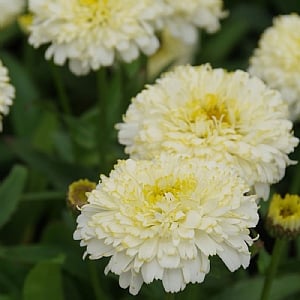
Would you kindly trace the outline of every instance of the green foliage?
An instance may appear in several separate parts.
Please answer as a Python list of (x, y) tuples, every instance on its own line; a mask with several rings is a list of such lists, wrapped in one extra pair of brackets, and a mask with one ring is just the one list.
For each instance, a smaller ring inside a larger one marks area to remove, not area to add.
[(47, 300), (54, 300), (52, 299), (62, 300), (64, 299), (63, 290), (61, 270), (60, 265), (62, 262), (62, 257), (58, 257), (50, 261), (41, 262), (36, 265), (31, 269), (24, 282), (23, 297), (24, 300), (38, 300), (42, 299)]
[(11, 217), (11, 216), (16, 209), (21, 198), (22, 193), (26, 182), (27, 171), (24, 167), (15, 165), (8, 176), (2, 183), (0, 187), (1, 210), (0, 211), (0, 227), (4, 225)]

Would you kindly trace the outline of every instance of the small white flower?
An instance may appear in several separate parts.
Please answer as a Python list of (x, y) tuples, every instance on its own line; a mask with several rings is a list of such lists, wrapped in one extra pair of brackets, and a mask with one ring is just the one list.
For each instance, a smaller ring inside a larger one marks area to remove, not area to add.
[(29, 9), (34, 14), (33, 23), (30, 28), (31, 34), (28, 41), (36, 48), (43, 44), (51, 43), (46, 52), (47, 60), (53, 57), (55, 64), (62, 65), (68, 60), (71, 71), (78, 75), (86, 74), (91, 70), (97, 70), (101, 67), (111, 66), (118, 57), (125, 62), (131, 62), (139, 56), (140, 51), (147, 55), (153, 54), (159, 48), (159, 42), (155, 34), (155, 30), (163, 24), (161, 19), (165, 14), (165, 5), (159, 0), (154, 1), (148, 0), (57, 0), (50, 1), (45, 0), (29, 0)]
[(279, 92), (267, 88), (263, 82), (257, 78), (251, 78), (248, 73), (242, 71), (228, 72), (222, 69), (212, 69), (208, 64), (196, 67), (184, 66), (175, 68), (173, 72), (166, 73), (154, 84), (149, 86), (134, 98), (124, 117), (124, 123), (118, 124), (120, 143), (126, 146), (125, 151), (133, 158), (139, 158), (150, 159), (162, 152), (179, 153), (186, 156), (212, 159), (222, 162), (226, 162), (238, 169), (241, 175), (253, 187), (260, 196), (267, 198), (269, 185), (278, 181), (284, 176), (286, 166), (292, 163), (287, 155), (294, 150), (299, 140), (292, 135), (292, 122), (288, 120), (287, 106), (283, 101)]
[(164, 155), (152, 161), (134, 160), (119, 161), (109, 177), (101, 176), (101, 182), (88, 196), (88, 204), (84, 205), (77, 220), (78, 225), (73, 238), (81, 241), (81, 246), (86, 246), (86, 254), (91, 259), (99, 259), (103, 257), (111, 257), (104, 273), (112, 272), (120, 276), (119, 283), (122, 288), (129, 288), (129, 292), (134, 295), (138, 293), (143, 283), (150, 283), (154, 280), (161, 280), (165, 290), (169, 292), (177, 292), (184, 289), (188, 283), (202, 282), (210, 269), (210, 256), (219, 256), (231, 272), (241, 267), (247, 268), (251, 257), (248, 247), (253, 241), (249, 234), (249, 228), (256, 226), (258, 219), (256, 196), (245, 196), (250, 189), (241, 178), (231, 169), (223, 165), (198, 159), (184, 159), (177, 156)]
[(4, 28), (15, 20), (19, 14), (21, 14), (25, 7), (25, 0), (0, 0), (0, 29)]
[(188, 0), (184, 1), (178, 0), (165, 0), (166, 4), (171, 8), (171, 13), (169, 17), (165, 19), (166, 26), (171, 33), (175, 37), (182, 39), (185, 43), (192, 44), (196, 42), (198, 34), (198, 28), (203, 29), (210, 33), (214, 33), (220, 28), (220, 24), (219, 20), (225, 17), (227, 13), (223, 11), (223, 0)]
[(11, 106), (13, 102), (13, 98), (15, 97), (15, 91), (14, 87), (10, 84), (10, 81), (8, 76), (8, 72), (7, 68), (3, 66), (2, 62), (0, 60), (0, 131), (2, 131), (2, 117), (3, 115), (7, 115), (9, 112), (9, 106)]
[(266, 82), (266, 84), (272, 88), (278, 89), (282, 93), (283, 99), (289, 104), (290, 119), (293, 120), (299, 119), (300, 115), (300, 32), (298, 29), (300, 26), (300, 16), (296, 14), (289, 15), (284, 15), (274, 18), (273, 25), (265, 30), (260, 39), (259, 43), (259, 47), (255, 50), (250, 62), (249, 72), (259, 77)]

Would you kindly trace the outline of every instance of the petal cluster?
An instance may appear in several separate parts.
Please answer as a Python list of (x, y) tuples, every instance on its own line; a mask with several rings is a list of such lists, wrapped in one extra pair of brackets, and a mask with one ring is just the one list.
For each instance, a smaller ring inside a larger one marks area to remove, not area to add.
[(171, 13), (167, 19), (166, 17), (166, 26), (171, 33), (171, 34), (189, 44), (195, 43), (197, 39), (198, 34), (197, 32), (199, 28), (203, 29), (210, 33), (214, 33), (220, 28), (220, 24), (219, 20), (225, 17), (227, 14), (223, 9), (223, 0), (189, 0), (185, 1), (175, 0), (165, 0), (166, 4), (171, 8)]
[(119, 281), (120, 287), (129, 288), (130, 293), (137, 294), (144, 282), (149, 283), (155, 280), (162, 280), (164, 288), (167, 292), (179, 292), (190, 282), (194, 283), (203, 281), (210, 268), (209, 257), (217, 254), (232, 272), (241, 266), (247, 268), (250, 258), (248, 246), (252, 244), (252, 239), (249, 235), (249, 229), (257, 224), (258, 219), (256, 197), (248, 194), (249, 190), (248, 185), (239, 177), (235, 171), (221, 164), (197, 159), (188, 159), (167, 155), (163, 155), (153, 160), (136, 160), (131, 159), (119, 161), (108, 178), (102, 174), (100, 183), (88, 196), (88, 204), (84, 205), (77, 220), (78, 225), (73, 237), (81, 242), (81, 246), (86, 246), (86, 254), (91, 259), (98, 259), (102, 257), (111, 257), (105, 271), (106, 273), (110, 271), (120, 276)]
[(181, 66), (176, 68), (171, 72), (166, 73), (154, 84), (149, 86), (134, 98), (124, 117), (124, 122), (116, 125), (120, 143), (126, 146), (125, 151), (134, 158), (143, 158), (150, 159), (162, 152), (177, 153), (190, 157), (206, 158), (228, 163), (237, 168), (241, 176), (246, 179), (249, 185), (254, 186), (259, 195), (267, 197), (268, 185), (279, 181), (284, 175), (286, 166), (292, 163), (288, 155), (298, 143), (298, 139), (292, 135), (292, 122), (288, 120), (288, 110), (279, 92), (269, 89), (260, 79), (250, 77), (248, 73), (242, 71), (228, 72), (222, 69), (213, 69), (207, 64), (199, 67)]
[(0, 19), (0, 29), (1, 29), (6, 26), (13, 22), (17, 17), (23, 11), (25, 7), (25, 0), (0, 0), (0, 12), (1, 10)]
[(30, 28), (31, 33), (29, 39), (29, 43), (38, 48), (42, 44), (50, 44), (46, 52), (47, 60), (53, 57), (55, 64), (62, 65), (68, 60), (71, 71), (78, 75), (87, 74), (91, 69), (96, 70), (103, 66), (111, 66), (118, 57), (125, 62), (129, 62), (137, 58), (140, 52), (149, 55), (153, 54), (159, 47), (159, 41), (155, 34), (155, 29), (161, 25), (161, 18), (165, 15), (168, 10), (160, 0), (141, 0), (137, 1), (133, 0), (55, 0), (51, 1), (45, 0), (29, 0), (29, 9), (34, 15), (33, 22)]
[(2, 131), (2, 119), (3, 115), (7, 115), (9, 112), (9, 107), (12, 105), (14, 96), (15, 96), (15, 91), (14, 87), (10, 84), (10, 80), (8, 75), (8, 71), (6, 67), (2, 65), (4, 64), (0, 61), (0, 131)]
[(300, 16), (296, 14), (292, 14), (290, 15), (282, 15), (275, 18), (271, 27), (267, 28), (260, 38), (259, 45), (255, 50), (250, 62), (249, 72), (259, 77), (267, 83), (270, 87), (278, 89), (282, 93), (284, 100), (289, 104), (290, 119), (294, 120), (299, 118), (300, 114), (300, 58), (300, 32), (296, 29), (300, 27)]

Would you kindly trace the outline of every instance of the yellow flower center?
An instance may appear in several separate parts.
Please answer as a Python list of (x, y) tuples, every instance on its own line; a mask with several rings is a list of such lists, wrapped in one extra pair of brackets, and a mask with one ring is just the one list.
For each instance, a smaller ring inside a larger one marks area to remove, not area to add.
[(99, 1), (97, 0), (79, 0), (80, 4), (83, 5), (92, 5), (97, 3)]
[(217, 131), (218, 135), (227, 134), (237, 134), (239, 118), (239, 113), (235, 106), (235, 100), (223, 99), (218, 95), (208, 93), (201, 99), (194, 97), (182, 107), (173, 111), (172, 114), (174, 116), (171, 121), (174, 127), (174, 130), (178, 131), (178, 125), (180, 132), (189, 132), (194, 134), (200, 138), (207, 138)]
[(197, 185), (197, 181), (192, 175), (188, 175), (183, 178), (177, 178), (173, 175), (169, 175), (167, 176), (156, 179), (154, 183), (150, 184), (145, 184), (142, 188), (142, 202), (140, 196), (137, 201), (132, 200), (136, 198), (133, 194), (131, 200), (125, 201), (129, 204), (124, 212), (134, 218), (136, 227), (155, 228), (158, 230), (160, 235), (164, 236), (168, 235), (171, 228), (176, 228), (180, 222), (184, 222), (187, 213), (195, 203), (192, 195), (195, 190)]
[(292, 216), (294, 214), (294, 210), (290, 207), (284, 207), (282, 208), (281, 208), (279, 213), (282, 218), (286, 218)]
[(226, 107), (225, 103), (220, 102), (217, 96), (213, 94), (207, 94), (203, 102), (201, 102), (198, 100), (193, 100), (187, 103), (187, 110), (190, 111), (189, 117), (189, 121), (192, 123), (198, 122), (196, 121), (200, 120), (214, 120), (219, 121), (223, 123), (229, 123), (228, 112), (227, 105)]
[(84, 10), (82, 9), (78, 11), (78, 19), (82, 20), (83, 22), (101, 25), (107, 25), (109, 21), (111, 14), (111, 6), (112, 4), (107, 0), (79, 0), (80, 5), (85, 7), (86, 9)]
[(191, 176), (185, 179), (178, 179), (174, 180), (173, 176), (170, 175), (165, 177), (157, 179), (154, 185), (145, 185), (143, 188), (143, 193), (145, 198), (148, 203), (153, 204), (157, 203), (158, 201), (169, 200), (175, 200), (179, 201), (183, 198), (188, 196), (195, 189), (196, 183), (195, 179)]

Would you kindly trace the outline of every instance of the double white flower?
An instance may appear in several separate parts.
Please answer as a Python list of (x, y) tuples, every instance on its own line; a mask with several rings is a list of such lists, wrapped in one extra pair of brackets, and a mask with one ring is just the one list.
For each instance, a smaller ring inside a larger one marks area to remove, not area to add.
[(220, 162), (225, 162), (236, 168), (242, 177), (246, 179), (249, 185), (254, 187), (259, 196), (268, 197), (269, 185), (279, 181), (284, 175), (286, 166), (293, 163), (288, 157), (298, 143), (298, 139), (292, 135), (292, 122), (288, 120), (288, 109), (279, 92), (270, 89), (259, 79), (250, 77), (248, 73), (242, 71), (228, 72), (222, 69), (212, 69), (208, 64), (196, 67), (186, 66), (177, 67), (173, 72), (166, 73), (153, 85), (149, 86), (134, 98), (124, 117), (124, 123), (118, 124), (120, 143), (126, 146), (125, 150), (132, 158), (150, 159), (162, 152), (177, 153), (190, 157), (213, 159)]
[(232, 169), (221, 164), (197, 159), (185, 159), (178, 156), (163, 155), (152, 161), (140, 160), (136, 161), (131, 159), (119, 162), (108, 178), (102, 175), (99, 185), (88, 196), (88, 203), (82, 207), (74, 237), (81, 241), (81, 246), (86, 246), (85, 254), (91, 259), (98, 259), (102, 257), (111, 257), (105, 271), (106, 273), (110, 271), (120, 276), (119, 283), (122, 288), (129, 288), (130, 293), (137, 294), (144, 282), (149, 283), (155, 280), (162, 280), (164, 288), (167, 292), (177, 292), (184, 289), (187, 283), (202, 282), (210, 269), (210, 256), (218, 255), (232, 272), (241, 266), (245, 268), (249, 265), (250, 255), (248, 247), (253, 241), (249, 234), (249, 229), (257, 224), (258, 218), (256, 197), (248, 195), (249, 187)]
[(261, 78), (266, 84), (272, 88), (278, 89), (282, 94), (284, 100), (288, 103), (289, 107), (290, 119), (293, 120), (299, 119), (300, 115), (300, 41), (300, 32), (296, 29), (300, 28), (300, 16), (296, 14), (292, 14), (290, 15), (284, 15), (274, 18), (273, 26), (267, 28), (260, 38), (259, 45), (250, 60), (249, 72)]

